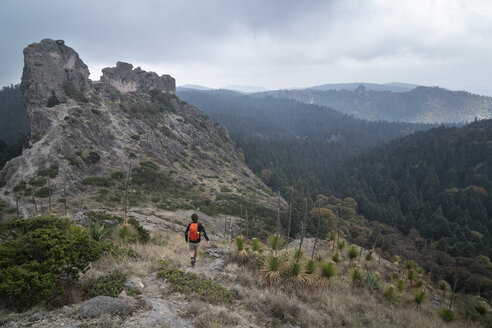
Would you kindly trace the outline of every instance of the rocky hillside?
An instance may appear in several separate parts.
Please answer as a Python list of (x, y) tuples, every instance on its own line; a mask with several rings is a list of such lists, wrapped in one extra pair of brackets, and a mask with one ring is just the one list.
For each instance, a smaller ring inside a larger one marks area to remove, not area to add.
[(483, 119), (492, 118), (492, 98), (476, 95), (461, 91), (451, 91), (436, 87), (426, 87), (420, 86), (406, 92), (395, 92), (370, 90), (363, 85), (354, 90), (317, 90), (313, 89), (295, 90), (280, 90), (255, 94), (261, 97), (270, 97), (294, 99), (302, 102), (330, 107), (359, 118), (370, 120), (393, 121), (420, 123), (443, 123), (470, 122), (476, 119)]
[(21, 86), (23, 106), (28, 116), (31, 128), (30, 145), (21, 155), (9, 161), (0, 173), (1, 199), (5, 206), (15, 207), (17, 197), (19, 210), (25, 217), (49, 206), (59, 213), (68, 199), (68, 207), (90, 208), (94, 202), (110, 207), (123, 206), (126, 172), (131, 171), (129, 193), (130, 205), (151, 204), (165, 206), (171, 200), (176, 202), (203, 199), (213, 199), (222, 195), (241, 195), (264, 204), (275, 201), (273, 195), (239, 158), (225, 128), (214, 123), (195, 107), (180, 100), (175, 94), (175, 80), (167, 75), (160, 76), (152, 72), (146, 72), (127, 63), (118, 62), (115, 68), (105, 68), (100, 81), (94, 82), (89, 79), (89, 70), (76, 52), (61, 40), (45, 39), (24, 49), (24, 67)]

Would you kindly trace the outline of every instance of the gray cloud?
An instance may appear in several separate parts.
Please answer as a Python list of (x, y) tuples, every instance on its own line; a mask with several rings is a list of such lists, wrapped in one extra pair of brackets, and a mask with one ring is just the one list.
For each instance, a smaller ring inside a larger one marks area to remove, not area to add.
[(417, 0), (399, 1), (376, 0), (370, 1), (261, 1), (257, 0), (239, 1), (218, 0), (148, 1), (83, 1), (49, 0), (45, 1), (3, 0), (0, 4), (0, 28), (2, 37), (0, 71), (0, 85), (18, 82), (22, 72), (22, 49), (28, 44), (46, 38), (63, 39), (80, 54), (91, 70), (91, 78), (98, 79), (101, 67), (113, 65), (118, 60), (128, 61), (145, 69), (173, 75), (179, 84), (192, 83), (218, 87), (229, 84), (245, 84), (276, 88), (307, 86), (324, 83), (357, 81), (384, 82), (398, 81), (441, 86), (457, 89), (486, 90), (490, 84), (489, 72), (492, 62), (492, 6), (486, 1), (462, 1), (458, 0), (438, 1)]

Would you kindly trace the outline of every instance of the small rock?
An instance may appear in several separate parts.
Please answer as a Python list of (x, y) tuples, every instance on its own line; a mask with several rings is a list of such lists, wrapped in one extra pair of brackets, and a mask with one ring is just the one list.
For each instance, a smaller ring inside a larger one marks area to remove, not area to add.
[(42, 317), (42, 316), (41, 312), (37, 312), (33, 314), (29, 317), (29, 321), (32, 322), (40, 320)]
[(124, 290), (118, 295), (118, 299), (126, 300), (127, 299), (127, 295), (125, 290)]
[(211, 271), (216, 273), (219, 272), (220, 272), (225, 269), (226, 263), (223, 259), (219, 258), (220, 259), (217, 259), (213, 262), (212, 263), (209, 268), (210, 270)]
[(144, 285), (141, 280), (140, 278), (133, 276), (126, 281), (125, 286), (126, 288), (130, 289), (134, 289), (140, 291), (142, 291), (144, 287)]

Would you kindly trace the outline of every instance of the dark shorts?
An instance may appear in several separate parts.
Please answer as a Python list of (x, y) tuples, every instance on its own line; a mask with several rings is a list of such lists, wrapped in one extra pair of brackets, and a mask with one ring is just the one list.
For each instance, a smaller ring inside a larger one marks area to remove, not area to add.
[(188, 245), (189, 243), (189, 250), (191, 251), (195, 251), (195, 250), (197, 251), (199, 247), (199, 243), (193, 243), (189, 242)]

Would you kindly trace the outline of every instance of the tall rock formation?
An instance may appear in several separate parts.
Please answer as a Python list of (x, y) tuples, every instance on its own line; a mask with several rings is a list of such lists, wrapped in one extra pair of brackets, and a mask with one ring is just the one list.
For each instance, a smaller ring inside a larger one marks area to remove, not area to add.
[(172, 77), (144, 71), (129, 64), (118, 62), (116, 67), (104, 69), (101, 81), (93, 82), (88, 79), (89, 71), (76, 52), (60, 40), (43, 39), (40, 43), (30, 44), (24, 51), (25, 62), (21, 86), (24, 107), (29, 117), (31, 128), (30, 148), (24, 149), (22, 155), (8, 162), (0, 174), (0, 198), (13, 205), (17, 194), (24, 215), (34, 214), (35, 208), (32, 198), (33, 191), (46, 204), (47, 186), (45, 177), (51, 175), (51, 185), (54, 189), (54, 204), (67, 195), (70, 204), (81, 208), (100, 205), (121, 207), (122, 176), (133, 166), (130, 192), (135, 205), (162, 205), (164, 201), (212, 198), (225, 194), (249, 197), (263, 203), (275, 203), (274, 196), (237, 156), (234, 146), (225, 128), (215, 124), (195, 107), (187, 104), (174, 95), (175, 82)]

